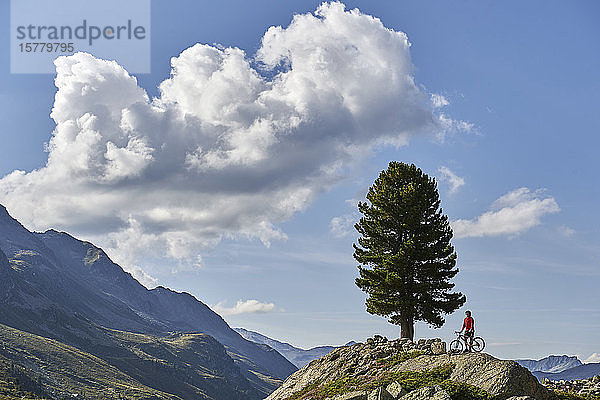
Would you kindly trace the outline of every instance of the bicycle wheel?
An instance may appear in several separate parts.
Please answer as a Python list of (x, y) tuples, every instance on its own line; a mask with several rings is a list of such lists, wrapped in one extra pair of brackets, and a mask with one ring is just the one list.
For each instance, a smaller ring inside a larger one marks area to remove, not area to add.
[(475, 337), (473, 340), (472, 346), (472, 350), (476, 352), (482, 352), (485, 347), (485, 342), (483, 338), (479, 337)]
[(461, 353), (463, 351), (464, 347), (463, 343), (460, 340), (456, 339), (450, 343), (450, 353), (453, 354)]

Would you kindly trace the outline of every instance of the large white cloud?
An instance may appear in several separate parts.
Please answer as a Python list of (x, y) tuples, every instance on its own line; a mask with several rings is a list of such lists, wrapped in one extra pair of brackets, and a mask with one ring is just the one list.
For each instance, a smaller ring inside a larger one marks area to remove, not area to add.
[(384, 27), (380, 20), (355, 10), (346, 11), (342, 3), (324, 3), (313, 13), (295, 16), (289, 27), (270, 27), (252, 60), (241, 49), (197, 44), (171, 60), (171, 76), (160, 85), (160, 97), (152, 99), (120, 65), (82, 53), (56, 59), (56, 85), (58, 89), (51, 116), (57, 125), (49, 144), (47, 165), (31, 172), (15, 171), (0, 180), (0, 200), (14, 216), (32, 229), (60, 228), (100, 242), (115, 259), (134, 271), (140, 254), (196, 260), (200, 249), (217, 244), (224, 236), (258, 238), (268, 245), (270, 241), (286, 237), (275, 225), (306, 207), (317, 195), (339, 179), (345, 166), (375, 145), (386, 143), (403, 146), (411, 135), (427, 132), (437, 136), (450, 127), (447, 117), (431, 104), (431, 96), (414, 82), (407, 35)]
[(502, 196), (494, 202), (488, 211), (474, 219), (469, 220), (461, 219), (450, 222), (456, 238), (508, 235), (517, 235), (541, 223), (540, 219), (543, 215), (559, 212), (560, 208), (554, 198), (545, 196), (543, 189), (532, 192), (526, 186), (512, 191)]

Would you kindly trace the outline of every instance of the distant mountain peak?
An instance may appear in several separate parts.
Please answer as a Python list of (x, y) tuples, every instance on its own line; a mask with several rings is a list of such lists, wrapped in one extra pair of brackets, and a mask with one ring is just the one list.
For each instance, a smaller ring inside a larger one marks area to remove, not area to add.
[[(321, 357), (327, 354), (337, 348), (336, 346), (320, 346), (309, 349), (302, 349), (294, 346), (288, 343), (279, 341), (268, 337), (257, 332), (247, 330), (243, 328), (235, 328), (233, 329), (246, 339), (262, 345), (266, 345), (276, 350), (296, 366), (300, 368), (304, 366), (313, 360)], [(357, 344), (353, 340), (341, 347)]]
[(576, 356), (560, 355), (550, 355), (539, 360), (533, 360), (529, 359), (521, 360), (516, 360), (516, 362), (533, 372), (538, 371), (548, 373), (558, 373), (574, 367), (582, 365), (582, 363)]

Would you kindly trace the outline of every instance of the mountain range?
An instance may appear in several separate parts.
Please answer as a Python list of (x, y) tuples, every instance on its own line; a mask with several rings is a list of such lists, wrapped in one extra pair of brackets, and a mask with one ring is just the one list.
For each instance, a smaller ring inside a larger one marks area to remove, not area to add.
[[(259, 333), (247, 330), (243, 328), (234, 328), (241, 336), (248, 340), (271, 347), (280, 353), (297, 367), (300, 368), (307, 364), (311, 361), (319, 358), (327, 354), (338, 347), (332, 346), (320, 346), (307, 349), (301, 349), (290, 344), (273, 339)], [(352, 341), (343, 346), (349, 346), (357, 343)]]
[(563, 355), (561, 356), (551, 355), (542, 359), (538, 360), (525, 359), (521, 360), (515, 360), (516, 362), (530, 370), (534, 376), (541, 380), (545, 378), (555, 381), (562, 380), (571, 380), (586, 379), (600, 374), (600, 363), (590, 363), (584, 364), (575, 356), (569, 356)]
[[(4, 207), (0, 205), (0, 323), (2, 332), (13, 332), (11, 337), (33, 335), (39, 343), (53, 344), (40, 347), (50, 349), (59, 344), (106, 364), (105, 370), (123, 374), (123, 380), (164, 394), (164, 398), (225, 399), (261, 399), (278, 387), (285, 378), (298, 368), (272, 348), (245, 339), (236, 332), (218, 315), (190, 294), (177, 292), (164, 287), (148, 290), (109, 258), (103, 250), (86, 241), (79, 240), (66, 233), (50, 230), (43, 233), (32, 233), (10, 216)], [(0, 361), (14, 369), (22, 369), (27, 376), (38, 376), (42, 391), (55, 390), (51, 384), (44, 386), (44, 382), (53, 382), (51, 374), (45, 374), (43, 353), (33, 357), (15, 358), (15, 354), (22, 354), (17, 341), (12, 341), (0, 348)], [(113, 388), (124, 398), (146, 398), (128, 394), (130, 384)], [(16, 336), (11, 329), (21, 332)]]
[(518, 363), (533, 372), (538, 371), (548, 373), (559, 373), (568, 369), (582, 365), (582, 362), (575, 356), (569, 356), (565, 355), (559, 356), (555, 355), (551, 355), (539, 360), (526, 359), (514, 360)]
[(552, 373), (539, 371), (533, 372), (533, 375), (537, 377), (540, 381), (545, 378), (555, 381), (564, 380), (578, 380), (590, 378), (600, 374), (600, 363), (587, 363), (556, 373)]

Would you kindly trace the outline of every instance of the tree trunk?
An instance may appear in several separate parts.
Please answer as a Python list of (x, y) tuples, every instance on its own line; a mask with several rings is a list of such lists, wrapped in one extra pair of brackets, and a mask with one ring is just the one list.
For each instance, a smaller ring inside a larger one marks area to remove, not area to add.
[(413, 318), (402, 318), (401, 321), (400, 325), (401, 329), (401, 338), (407, 338), (411, 340), (412, 341), (414, 337), (414, 325), (412, 319)]

